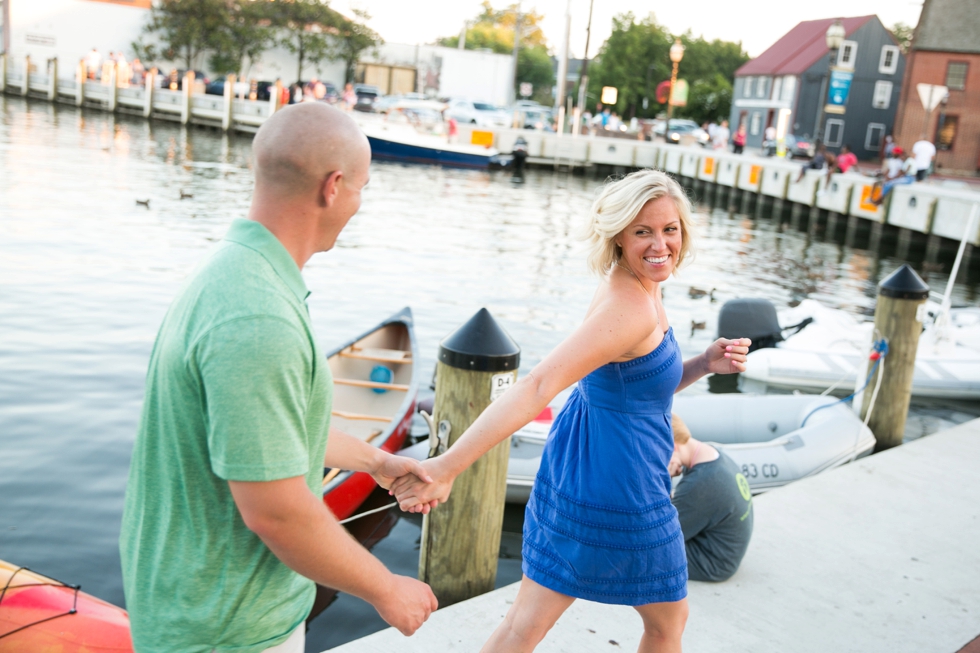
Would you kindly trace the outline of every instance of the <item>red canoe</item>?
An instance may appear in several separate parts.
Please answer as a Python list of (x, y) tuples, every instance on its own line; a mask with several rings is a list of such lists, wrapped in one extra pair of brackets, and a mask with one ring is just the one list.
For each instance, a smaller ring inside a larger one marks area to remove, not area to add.
[[(331, 425), (388, 452), (394, 452), (401, 449), (409, 433), (418, 391), (417, 359), (418, 355), (411, 310), (406, 307), (366, 333), (333, 350), (327, 357), (334, 380), (333, 412)], [(353, 514), (377, 485), (368, 473), (337, 470), (326, 470), (323, 487), (324, 501), (338, 519), (343, 519)]]
[[(329, 353), (327, 358), (334, 378), (334, 407), (332, 425), (390, 453), (401, 448), (409, 432), (418, 390), (416, 370), (417, 350), (411, 310), (405, 308), (373, 329)], [(0, 560), (0, 653), (129, 653), (133, 651), (126, 611), (51, 578)], [(377, 486), (369, 474), (327, 469), (323, 486), (324, 501), (339, 520), (351, 516)]]

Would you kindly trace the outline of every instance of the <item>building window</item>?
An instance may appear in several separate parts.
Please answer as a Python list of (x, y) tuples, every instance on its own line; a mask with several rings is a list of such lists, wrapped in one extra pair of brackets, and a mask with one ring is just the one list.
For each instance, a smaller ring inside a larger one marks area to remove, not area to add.
[(893, 88), (893, 82), (880, 80), (875, 83), (872, 105), (875, 109), (888, 109), (890, 105), (890, 101)]
[(896, 72), (899, 59), (899, 47), (891, 45), (886, 45), (882, 47), (879, 65), (879, 73), (886, 74), (893, 74)]
[(780, 99), (782, 84), (783, 81), (781, 77), (774, 77), (773, 80), (771, 99), (774, 101), (779, 101)]
[(752, 90), (752, 86), (754, 78), (750, 76), (743, 78), (743, 97), (751, 97)]
[(757, 84), (756, 97), (760, 98), (764, 98), (766, 95), (766, 77), (758, 77), (757, 80)]
[(783, 83), (781, 99), (785, 102), (792, 102), (794, 97), (795, 92), (796, 78), (793, 76), (786, 76)]
[(762, 114), (759, 112), (753, 112), (750, 121), (750, 126), (749, 128), (750, 134), (754, 136), (759, 134), (760, 132), (762, 118)]
[(837, 62), (837, 66), (841, 68), (854, 69), (858, 44), (853, 41), (843, 41), (842, 45), (838, 52)]
[(824, 138), (824, 143), (829, 147), (838, 147), (842, 144), (844, 127), (844, 121), (839, 119), (828, 119), (826, 122), (826, 126)]
[(946, 78), (946, 86), (951, 90), (965, 90), (966, 79), (968, 68), (968, 64), (963, 62), (948, 62)]
[(865, 144), (865, 150), (872, 151), (877, 151), (880, 149), (882, 140), (885, 134), (886, 126), (881, 123), (869, 123), (867, 130)]
[(948, 114), (940, 115), (940, 118), (937, 127), (935, 142), (938, 150), (949, 150), (953, 147), (958, 126), (958, 116)]

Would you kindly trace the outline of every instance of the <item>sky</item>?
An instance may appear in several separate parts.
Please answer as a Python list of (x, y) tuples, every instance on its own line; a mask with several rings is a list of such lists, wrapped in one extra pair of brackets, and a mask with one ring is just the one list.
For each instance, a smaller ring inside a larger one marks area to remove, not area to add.
[[(639, 0), (600, 0), (594, 4), (589, 54), (593, 57), (610, 33), (613, 15), (630, 11), (640, 19), (653, 11), (659, 22), (675, 33), (691, 32), (706, 38), (741, 42), (751, 57), (759, 55), (798, 22), (831, 17), (877, 14), (887, 27), (899, 21), (915, 26), (921, 10), (921, 0), (822, 0), (818, 2), (796, 2), (788, 0), (754, 0), (741, 9), (732, 0), (702, 0), (698, 3), (684, 2), (659, 3)], [(480, 13), (481, 0), (331, 0), (331, 7), (348, 14), (351, 7), (367, 10), (373, 18), (368, 22), (388, 43), (431, 43), (438, 37), (458, 34), (464, 22)], [(564, 38), (565, 16), (568, 0), (523, 0), (522, 10), (533, 9), (544, 16), (543, 29), (553, 52), (557, 52)], [(590, 0), (571, 0), (571, 54), (578, 59), (584, 52)], [(490, 0), (499, 9), (510, 4), (511, 0)]]

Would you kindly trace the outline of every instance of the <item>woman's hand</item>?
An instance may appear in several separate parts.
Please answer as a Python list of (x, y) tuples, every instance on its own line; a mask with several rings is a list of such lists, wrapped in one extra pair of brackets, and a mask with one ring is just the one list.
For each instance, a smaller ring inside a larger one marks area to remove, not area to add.
[(746, 371), (746, 360), (751, 340), (747, 338), (735, 339), (719, 338), (707, 348), (704, 354), (707, 372), (717, 374), (728, 374)]
[(442, 471), (437, 458), (422, 461), (423, 472), (431, 480), (427, 482), (422, 480), (415, 474), (409, 474), (395, 480), (390, 489), (390, 493), (396, 497), (402, 510), (407, 512), (428, 514), (431, 509), (447, 500), (452, 489), (454, 477)]

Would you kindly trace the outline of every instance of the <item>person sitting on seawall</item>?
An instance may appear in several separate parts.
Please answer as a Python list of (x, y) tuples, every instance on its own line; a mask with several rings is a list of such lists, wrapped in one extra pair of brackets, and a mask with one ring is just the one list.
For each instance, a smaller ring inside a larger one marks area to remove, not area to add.
[(795, 183), (802, 182), (807, 170), (822, 170), (827, 163), (827, 157), (828, 153), (824, 145), (820, 144), (817, 148), (815, 155), (810, 161), (802, 166), (798, 177)]
[(715, 582), (726, 581), (735, 574), (747, 550), (753, 529), (753, 508), (749, 484), (736, 465), (726, 454), (707, 444), (694, 439), (686, 425), (678, 415), (672, 414), (674, 452), (668, 467), (671, 476), (676, 476), (685, 471), (672, 496), (672, 503), (677, 510), (681, 528), (684, 536), (689, 580)]
[[(894, 186), (911, 184), (916, 181), (917, 165), (913, 154), (909, 153), (906, 157), (901, 169), (901, 175), (884, 183), (881, 187), (880, 194), (876, 196), (873, 190), (872, 195), (872, 203), (879, 205), (883, 203)], [(903, 151), (901, 148), (896, 147), (894, 152), (899, 160)]]

